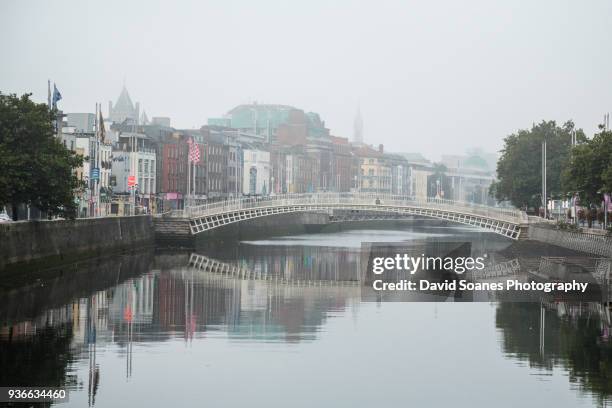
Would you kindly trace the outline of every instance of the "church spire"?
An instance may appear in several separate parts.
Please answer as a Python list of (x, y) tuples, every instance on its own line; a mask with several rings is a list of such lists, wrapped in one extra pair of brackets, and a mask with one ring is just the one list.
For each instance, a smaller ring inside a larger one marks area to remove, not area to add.
[(140, 117), (140, 107), (138, 102), (134, 104), (124, 83), (121, 92), (114, 106), (109, 100), (109, 119), (116, 123), (123, 123), (126, 119), (130, 119), (134, 123), (138, 124)]

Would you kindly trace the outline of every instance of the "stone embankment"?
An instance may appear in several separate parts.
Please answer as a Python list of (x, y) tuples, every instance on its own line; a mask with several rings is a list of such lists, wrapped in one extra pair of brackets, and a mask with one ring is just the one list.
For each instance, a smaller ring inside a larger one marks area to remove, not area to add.
[(556, 229), (553, 224), (529, 224), (528, 236), (530, 240), (540, 241), (568, 249), (579, 251), (599, 256), (612, 258), (612, 237), (603, 233), (576, 232)]
[(153, 245), (154, 231), (151, 216), (108, 217), (67, 220), (9, 222), (0, 224), (0, 271), (9, 267), (21, 270), (53, 266), (59, 264), (81, 259), (104, 255), (129, 248), (143, 247)]

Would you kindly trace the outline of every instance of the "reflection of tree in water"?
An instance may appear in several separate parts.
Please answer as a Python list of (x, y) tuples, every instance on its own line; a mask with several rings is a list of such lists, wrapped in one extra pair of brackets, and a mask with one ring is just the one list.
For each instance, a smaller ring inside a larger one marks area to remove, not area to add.
[(24, 386), (71, 387), (76, 386), (76, 376), (68, 374), (68, 366), (75, 360), (71, 352), (70, 345), (72, 338), (72, 329), (70, 324), (63, 324), (58, 326), (47, 325), (37, 330), (35, 334), (26, 334), (16, 333), (11, 330), (4, 336), (0, 337), (0, 385), (5, 386)]
[[(66, 388), (77, 388), (77, 376), (69, 373), (74, 362), (85, 358), (84, 349), (95, 347), (95, 334), (98, 328), (92, 318), (91, 312), (97, 314), (99, 305), (91, 305), (91, 295), (102, 299), (106, 297), (101, 291), (122, 283), (128, 278), (138, 275), (147, 270), (152, 258), (152, 252), (148, 250), (127, 256), (99, 258), (40, 272), (41, 279), (34, 284), (8, 289), (0, 293), (0, 386), (38, 386)], [(94, 363), (90, 368), (90, 405), (94, 404), (95, 393), (99, 383), (99, 369)], [(87, 320), (82, 322), (81, 310), (86, 312)], [(82, 335), (88, 341), (82, 345)], [(48, 402), (35, 406), (49, 406)], [(100, 321), (106, 320), (102, 315)], [(21, 403), (16, 406), (26, 406)]]
[(556, 311), (546, 310), (545, 315), (545, 323), (543, 353), (540, 338), (540, 305), (532, 303), (500, 303), (497, 309), (496, 318), (496, 327), (501, 330), (503, 351), (510, 356), (529, 363), (533, 367), (552, 369), (556, 364), (567, 370), (571, 382), (578, 384), (584, 391), (592, 393), (600, 400), (609, 399), (612, 395), (612, 345), (607, 338), (607, 328), (603, 327), (601, 321), (592, 316), (566, 317), (559, 317)]

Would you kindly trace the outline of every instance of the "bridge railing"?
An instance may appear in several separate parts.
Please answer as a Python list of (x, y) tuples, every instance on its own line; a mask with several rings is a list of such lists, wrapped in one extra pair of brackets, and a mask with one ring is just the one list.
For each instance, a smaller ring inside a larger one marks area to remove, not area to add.
[(526, 219), (524, 213), (517, 209), (512, 208), (496, 207), (459, 201), (428, 197), (415, 197), (399, 195), (368, 193), (318, 193), (306, 194), (288, 194), (257, 197), (232, 198), (222, 201), (213, 202), (195, 206), (187, 207), (183, 210), (175, 210), (169, 215), (175, 217), (194, 218), (247, 209), (264, 208), (272, 206), (305, 205), (337, 205), (341, 206), (346, 205), (366, 206), (377, 205), (384, 207), (419, 207), (452, 211), (505, 220), (514, 223), (523, 223)]

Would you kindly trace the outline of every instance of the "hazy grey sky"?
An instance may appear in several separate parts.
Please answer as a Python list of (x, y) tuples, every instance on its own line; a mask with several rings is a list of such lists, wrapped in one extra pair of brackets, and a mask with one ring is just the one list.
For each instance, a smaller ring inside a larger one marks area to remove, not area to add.
[(612, 0), (591, 1), (337, 1), (323, 0), (281, 1), (258, 0), (180, 1), (50, 1), (4, 0), (0, 2), (0, 91), (17, 93), (32, 92), (36, 100), (45, 101), (47, 78), (56, 82), (64, 97), (59, 106), (66, 112), (93, 111), (96, 102), (102, 102), (105, 113), (109, 99), (116, 99), (125, 80), (133, 100), (140, 101), (149, 116), (170, 116), (176, 127), (200, 127), (208, 117), (219, 116), (238, 104), (253, 101), (291, 105), (320, 114), (334, 135), (352, 137), (352, 122), (358, 105), (363, 113), (366, 143), (384, 143), (389, 151), (418, 151), (435, 158), (441, 153), (460, 153), (475, 145), (492, 152), (501, 148), (503, 136), (543, 119), (573, 120), (591, 135), (607, 110), (612, 112)]

